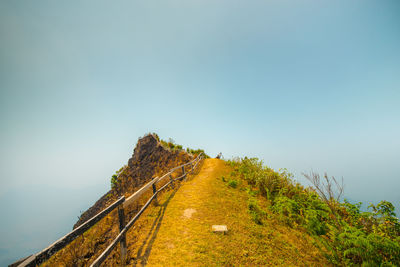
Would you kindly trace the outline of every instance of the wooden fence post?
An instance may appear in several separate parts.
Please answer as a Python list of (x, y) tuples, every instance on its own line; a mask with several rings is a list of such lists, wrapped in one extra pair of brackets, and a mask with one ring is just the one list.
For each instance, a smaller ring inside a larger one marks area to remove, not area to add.
[(185, 173), (185, 169), (183, 165), (182, 167), (183, 177), (186, 181), (187, 175)]
[[(153, 195), (157, 193), (155, 182), (152, 186), (153, 190)], [(158, 205), (157, 197), (156, 195), (154, 199), (155, 203), (154, 201), (155, 205)]]
[(174, 184), (172, 176), (172, 174), (169, 175), (172, 187), (173, 188), (174, 188)]
[[(121, 259), (121, 266), (125, 266), (127, 253), (126, 239), (126, 235), (124, 235), (122, 239), (120, 241)], [(122, 206), (120, 205), (118, 208), (119, 226), (119, 230), (120, 232), (124, 229), (125, 225), (125, 219), (124, 210)]]

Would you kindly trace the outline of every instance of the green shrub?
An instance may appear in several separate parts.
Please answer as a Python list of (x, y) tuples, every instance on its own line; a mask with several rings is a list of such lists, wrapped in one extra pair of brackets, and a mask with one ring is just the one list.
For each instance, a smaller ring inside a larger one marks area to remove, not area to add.
[(271, 208), (272, 211), (278, 214), (280, 220), (285, 222), (288, 226), (293, 226), (293, 223), (297, 223), (301, 220), (300, 213), (300, 207), (296, 201), (285, 196), (281, 196), (277, 197), (274, 203), (275, 203)]
[[(168, 139), (168, 141), (163, 140), (158, 137), (159, 136), (154, 133), (153, 133), (159, 141), (163, 147), (173, 151), (179, 150), (183, 150), (183, 146), (175, 143), (175, 141), (171, 138)], [(205, 151), (201, 149), (196, 149), (186, 148), (186, 152), (195, 155), (197, 155), (201, 153), (204, 153), (205, 159), (210, 157), (203, 152)]]
[(248, 187), (247, 186), (246, 191), (250, 196), (254, 197), (258, 195), (259, 193), (259, 191), (258, 190), (254, 190), (250, 187)]
[(260, 208), (258, 204), (256, 199), (252, 198), (250, 198), (248, 202), (248, 207), (249, 213), (253, 221), (257, 224), (262, 225), (262, 219), (266, 216), (266, 212)]
[(332, 229), (329, 235), (331, 243), (327, 244), (327, 247), (333, 252), (328, 257), (332, 262), (338, 264), (353, 265), (353, 264), (365, 266), (400, 266), (400, 238), (398, 237), (393, 240), (375, 233), (367, 233), (358, 228), (347, 225), (341, 230), (333, 228)]
[(111, 180), (111, 189), (116, 189), (118, 187), (119, 183), (119, 182), (117, 174), (113, 174), (115, 175), (112, 175)]
[(203, 149), (194, 149), (188, 148), (186, 149), (187, 153), (189, 153), (195, 155), (200, 155), (198, 154), (203, 153), (204, 157), (205, 158), (209, 158), (209, 156), (205, 153)]
[(229, 164), (236, 167), (236, 169), (243, 179), (247, 181), (250, 185), (258, 187), (260, 193), (268, 199), (273, 200), (277, 196), (279, 192), (282, 188), (287, 186), (291, 183), (290, 176), (286, 171), (279, 173), (263, 165), (262, 161), (256, 158), (246, 158), (240, 160), (230, 161)]
[(229, 180), (228, 183), (229, 186), (233, 188), (237, 188), (238, 184), (238, 181), (236, 180)]

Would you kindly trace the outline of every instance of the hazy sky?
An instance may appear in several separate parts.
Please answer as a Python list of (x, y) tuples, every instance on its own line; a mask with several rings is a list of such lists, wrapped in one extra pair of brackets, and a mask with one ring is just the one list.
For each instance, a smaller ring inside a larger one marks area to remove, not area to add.
[[(109, 188), (109, 176), (128, 161), (138, 137), (148, 132), (157, 132), (163, 138), (172, 137), (176, 142), (186, 146), (204, 148), (211, 156), (221, 152), (226, 156), (256, 156), (275, 169), (286, 167), (301, 181), (300, 173), (311, 169), (344, 178), (346, 185), (346, 195), (353, 200), (368, 202), (386, 199), (400, 207), (400, 1), (336, 0), (294, 1), (193, 1), (0, 1), (0, 180), (0, 209), (19, 213), (2, 224), (23, 227), (27, 213), (33, 220), (42, 218), (40, 225), (55, 224), (36, 215), (35, 207), (50, 197), (63, 196), (57, 203), (41, 211), (45, 214), (55, 214), (60, 221), (68, 220), (59, 207), (67, 206), (75, 212), (85, 208)], [(77, 219), (68, 214), (69, 226)], [(72, 201), (68, 192), (78, 192)]]

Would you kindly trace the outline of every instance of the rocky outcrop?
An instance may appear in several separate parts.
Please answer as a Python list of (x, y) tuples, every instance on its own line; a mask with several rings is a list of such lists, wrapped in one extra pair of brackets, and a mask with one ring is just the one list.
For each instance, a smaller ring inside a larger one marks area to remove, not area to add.
[(171, 150), (162, 146), (157, 136), (152, 134), (149, 134), (139, 139), (132, 156), (128, 161), (128, 164), (122, 168), (118, 173), (118, 182), (116, 187), (105, 194), (91, 207), (81, 215), (78, 221), (74, 226), (74, 229), (98, 213), (122, 195), (128, 196), (137, 190), (153, 178), (166, 172), (171, 168), (189, 161), (194, 157), (192, 155), (187, 153), (183, 150)]

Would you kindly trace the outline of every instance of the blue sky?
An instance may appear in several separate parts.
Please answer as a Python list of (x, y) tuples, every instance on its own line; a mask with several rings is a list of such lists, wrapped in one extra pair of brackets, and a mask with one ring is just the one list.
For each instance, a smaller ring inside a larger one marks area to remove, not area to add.
[[(19, 215), (3, 224), (22, 228), (23, 214), (33, 214), (34, 206), (57, 192), (64, 197), (53, 205), (71, 207), (67, 215), (57, 214), (58, 222), (65, 221), (72, 225), (76, 218), (70, 215), (86, 208), (109, 188), (109, 176), (127, 161), (138, 138), (147, 132), (157, 132), (163, 138), (171, 138), (185, 146), (204, 148), (211, 156), (221, 152), (226, 156), (256, 156), (275, 169), (286, 167), (302, 182), (301, 173), (311, 169), (344, 178), (346, 194), (353, 201), (374, 202), (384, 199), (391, 201), (400, 209), (400, 137), (400, 1), (347, 1), (282, 1), (122, 1), (118, 2), (100, 1), (1, 1), (0, 6), (0, 143), (1, 210), (17, 210)], [(42, 242), (44, 246), (70, 227), (63, 226)], [(37, 217), (38, 224), (49, 227), (50, 223)], [(71, 203), (67, 192), (78, 192)], [(53, 213), (49, 207), (41, 212)], [(0, 244), (0, 249), (8, 249), (5, 244)]]

